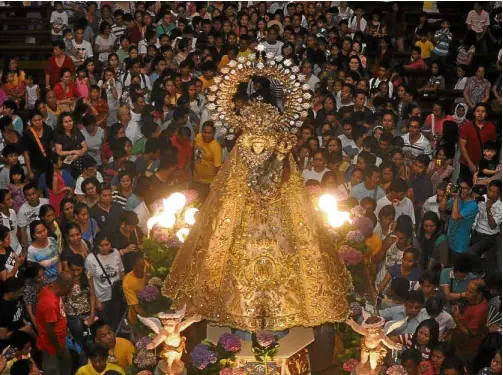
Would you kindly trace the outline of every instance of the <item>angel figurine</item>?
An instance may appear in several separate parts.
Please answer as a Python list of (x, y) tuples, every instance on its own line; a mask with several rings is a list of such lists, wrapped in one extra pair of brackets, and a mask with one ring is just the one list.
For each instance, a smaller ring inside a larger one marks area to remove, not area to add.
[(186, 304), (182, 309), (171, 313), (159, 313), (157, 318), (153, 318), (138, 316), (139, 320), (157, 334), (152, 343), (148, 344), (146, 348), (151, 351), (161, 344), (164, 344), (160, 355), (162, 359), (159, 363), (158, 367), (164, 374), (171, 375), (179, 375), (184, 373), (185, 369), (184, 363), (180, 360), (185, 349), (185, 340), (187, 339), (179, 334), (192, 324), (201, 321), (201, 316), (197, 315), (183, 321), (186, 309)]
[[(361, 325), (357, 323), (351, 318), (345, 322), (356, 332), (364, 336), (361, 343), (361, 351), (360, 364), (357, 373), (360, 374), (365, 374), (367, 373), (373, 375), (379, 373), (378, 366), (382, 365), (388, 349), (401, 350), (403, 345), (394, 342), (389, 338), (387, 337), (387, 333), (390, 332), (398, 326), (403, 324), (402, 320), (389, 326), (385, 332), (384, 327), (385, 322), (383, 318), (376, 316), (371, 316), (364, 311), (362, 311), (363, 319), (364, 319)], [(370, 371), (365, 367), (368, 361), (370, 365)]]

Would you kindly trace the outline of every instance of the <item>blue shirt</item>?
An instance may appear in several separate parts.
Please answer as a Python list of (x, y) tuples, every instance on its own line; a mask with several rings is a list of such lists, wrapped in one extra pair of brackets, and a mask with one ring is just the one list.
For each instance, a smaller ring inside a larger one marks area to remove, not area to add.
[[(458, 253), (465, 253), (468, 249), (470, 237), (470, 233), (478, 211), (478, 206), (475, 200), (472, 199), (465, 202), (458, 198), (458, 208), (462, 218), (457, 220), (454, 220), (451, 215), (449, 218), (448, 237), (449, 248)], [(452, 210), (454, 198), (451, 198), (448, 202), (448, 208)]]
[(355, 197), (360, 202), (363, 198), (368, 197), (372, 198), (376, 201), (385, 196), (385, 192), (381, 187), (377, 186), (375, 189), (369, 190), (365, 187), (364, 182), (361, 183), (353, 187), (351, 191), (351, 196)]

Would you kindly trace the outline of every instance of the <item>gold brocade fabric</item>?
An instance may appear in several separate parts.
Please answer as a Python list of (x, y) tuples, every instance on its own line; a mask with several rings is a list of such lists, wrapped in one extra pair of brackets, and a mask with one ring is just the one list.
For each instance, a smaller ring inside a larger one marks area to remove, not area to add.
[(277, 331), (296, 326), (315, 326), (323, 323), (344, 321), (348, 314), (348, 304), (346, 296), (351, 280), (349, 273), (339, 259), (333, 244), (324, 226), (316, 214), (292, 155), (288, 155), (285, 164), (290, 166), (290, 170), (283, 174), (282, 182), (277, 185), (277, 195), (266, 198), (253, 189), (248, 175), (252, 169), (240, 149), (239, 141), (211, 187), (211, 191), (194, 226), (178, 254), (163, 288), (163, 294), (173, 299), (175, 309), (187, 305), (187, 316), (199, 314), (205, 319), (221, 325), (253, 332), (263, 329)]

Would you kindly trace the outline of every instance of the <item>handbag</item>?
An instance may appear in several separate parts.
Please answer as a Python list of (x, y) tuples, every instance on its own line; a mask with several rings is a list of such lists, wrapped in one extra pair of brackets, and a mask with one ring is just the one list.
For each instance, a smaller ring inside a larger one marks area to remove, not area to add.
[(126, 303), (121, 280), (115, 281), (117, 282), (112, 283), (101, 262), (97, 256), (96, 253), (93, 253), (94, 257), (95, 257), (107, 280), (111, 288), (112, 292), (112, 297), (111, 301), (115, 304), (115, 303), (124, 304)]

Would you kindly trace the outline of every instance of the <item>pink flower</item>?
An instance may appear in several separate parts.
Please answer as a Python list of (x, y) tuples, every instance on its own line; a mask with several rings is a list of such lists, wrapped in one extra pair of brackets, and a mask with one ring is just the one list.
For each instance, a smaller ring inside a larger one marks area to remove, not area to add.
[(246, 371), (241, 368), (224, 368), (220, 370), (219, 375), (246, 375)]
[(355, 244), (360, 243), (364, 241), (364, 237), (362, 233), (358, 230), (351, 230), (353, 231), (349, 231), (346, 236), (346, 241), (351, 242), (349, 243)]
[(339, 252), (342, 256), (342, 258), (345, 264), (349, 266), (355, 265), (359, 264), (362, 260), (363, 256), (361, 252), (356, 249), (352, 247), (347, 245), (342, 245), (339, 251)]
[(239, 338), (235, 335), (230, 333), (225, 333), (221, 335), (218, 343), (225, 351), (233, 353), (238, 352), (241, 350), (241, 342)]
[(407, 375), (407, 372), (403, 366), (399, 365), (393, 365), (395, 366), (391, 366), (386, 372), (386, 375)]
[(357, 365), (359, 364), (359, 361), (353, 358), (351, 359), (350, 359), (345, 362), (344, 361), (343, 367), (344, 371), (351, 373), (355, 370)]
[(273, 333), (269, 331), (261, 331), (256, 334), (257, 342), (262, 348), (266, 348), (274, 344), (275, 342), (275, 337)]
[(372, 233), (374, 226), (374, 225), (371, 219), (367, 217), (358, 217), (360, 218), (356, 218), (353, 222), (353, 225), (361, 232), (364, 237), (369, 237)]

